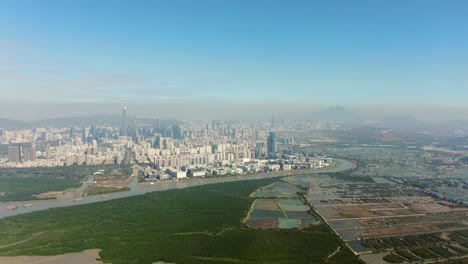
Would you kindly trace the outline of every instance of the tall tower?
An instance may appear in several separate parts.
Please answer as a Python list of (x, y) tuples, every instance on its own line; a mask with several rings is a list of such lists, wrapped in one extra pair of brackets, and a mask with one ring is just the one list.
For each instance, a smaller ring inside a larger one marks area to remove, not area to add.
[(18, 146), (9, 146), (8, 149), (8, 161), (11, 162), (19, 163), (20, 161), (20, 156), (21, 152), (20, 151), (20, 147)]
[(52, 155), (51, 146), (48, 142), (47, 144), (46, 147), (46, 158), (48, 159), (52, 159)]
[(267, 154), (269, 159), (275, 158), (276, 152), (276, 137), (275, 132), (270, 132), (270, 133), (267, 140)]
[(128, 135), (127, 131), (128, 127), (127, 122), (127, 110), (126, 106), (124, 106), (122, 112), (122, 123), (121, 132), (121, 136), (126, 136)]
[(74, 126), (70, 128), (70, 139), (74, 139), (75, 137), (75, 127)]
[(82, 130), (82, 142), (85, 143), (87, 142), (87, 138), (86, 129), (83, 125)]

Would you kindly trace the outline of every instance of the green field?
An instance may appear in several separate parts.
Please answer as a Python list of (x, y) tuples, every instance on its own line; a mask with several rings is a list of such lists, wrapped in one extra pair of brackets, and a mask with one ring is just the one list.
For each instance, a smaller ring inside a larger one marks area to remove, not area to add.
[(291, 197), (296, 197), (298, 196), (298, 192), (302, 191), (296, 187), (292, 185), (281, 182), (276, 182), (271, 185), (262, 187), (258, 190), (251, 194), (251, 197), (260, 198), (270, 198)]
[(21, 201), (38, 199), (32, 195), (53, 191), (63, 191), (70, 188), (77, 188), (81, 186), (81, 181), (98, 170), (103, 168), (110, 173), (129, 173), (130, 168), (126, 167), (120, 168), (116, 166), (78, 166), (73, 166), (50, 167), (22, 168), (0, 168), (0, 202), (13, 201)]
[(118, 166), (108, 166), (104, 168), (104, 172), (103, 175), (106, 176), (111, 176), (116, 178), (117, 179), (127, 179), (133, 172), (133, 168), (130, 166), (116, 167)]
[(108, 187), (94, 186), (90, 186), (85, 190), (85, 194), (88, 195), (95, 195), (111, 193), (125, 191), (130, 191), (130, 187)]
[[(179, 264), (191, 263), (321, 263), (341, 245), (341, 250), (327, 261), (327, 263), (359, 263), (357, 259), (339, 240), (327, 226), (323, 224), (301, 230), (263, 230), (246, 228), (241, 222), (253, 201), (247, 196), (258, 188), (274, 182), (266, 179), (207, 185), (184, 189), (150, 193), (143, 195), (93, 204), (51, 209), (38, 212), (0, 219), (0, 255), (52, 255), (98, 248), (102, 249), (101, 257), (105, 262), (120, 263), (152, 263), (157, 261), (174, 262)], [(24, 240), (24, 242), (7, 247), (2, 246)]]
[(4, 193), (4, 195), (0, 195), (0, 202), (11, 201), (18, 201), (31, 200), (38, 199), (32, 195), (43, 193), (50, 191), (60, 191), (65, 190), (71, 188), (76, 188), (80, 187), (80, 180), (76, 179), (54, 179), (38, 177), (28, 177), (8, 178), (0, 177), (0, 193)]

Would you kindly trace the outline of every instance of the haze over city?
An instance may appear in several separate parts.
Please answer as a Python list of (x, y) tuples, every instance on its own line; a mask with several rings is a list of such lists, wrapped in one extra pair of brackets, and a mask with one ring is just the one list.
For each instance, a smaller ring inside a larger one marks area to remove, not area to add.
[(468, 47), (468, 0), (324, 0), (0, 0), (0, 264), (65, 263), (69, 264), (128, 263), (218, 264), (222, 263), (273, 264), (323, 263), (330, 264), (463, 264), (468, 263)]
[(466, 119), (468, 88), (468, 21), (466, 1), (352, 1), (146, 1), (1, 1), (0, 8), (0, 117), (25, 120), (69, 116), (80, 116), (97, 113), (118, 113), (123, 105), (128, 105), (134, 116), (188, 119), (235, 118), (268, 119), (271, 114), (291, 118), (300, 113), (316, 112), (338, 105), (370, 119), (395, 114), (407, 114), (423, 120)]

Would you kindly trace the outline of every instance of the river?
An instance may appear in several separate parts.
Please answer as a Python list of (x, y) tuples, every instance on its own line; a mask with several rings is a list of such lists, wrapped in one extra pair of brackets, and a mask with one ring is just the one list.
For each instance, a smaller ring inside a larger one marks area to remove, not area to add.
[[(238, 176), (215, 178), (187, 179), (189, 180), (173, 181), (157, 182), (153, 185), (147, 184), (138, 184), (136, 176), (128, 186), (132, 190), (113, 193), (111, 193), (106, 197), (99, 195), (81, 197), (83, 199), (77, 202), (73, 199), (55, 200), (39, 200), (15, 202), (0, 202), (0, 218), (53, 208), (93, 203), (139, 195), (151, 192), (161, 191), (173, 189), (181, 189), (201, 185), (246, 180), (250, 180), (279, 177), (298, 174), (313, 173), (330, 173), (344, 171), (353, 168), (354, 164), (348, 161), (340, 159), (335, 159), (335, 166), (317, 169), (290, 171), (285, 171)], [(16, 210), (8, 210), (7, 206), (17, 206)], [(26, 207), (22, 207), (26, 204), (32, 204), (32, 206)]]

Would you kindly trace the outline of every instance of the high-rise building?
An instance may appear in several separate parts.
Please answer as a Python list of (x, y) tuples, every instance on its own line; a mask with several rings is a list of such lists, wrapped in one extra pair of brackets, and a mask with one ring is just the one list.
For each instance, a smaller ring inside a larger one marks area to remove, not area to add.
[(46, 158), (48, 159), (52, 159), (52, 155), (51, 146), (48, 142), (47, 144), (46, 147)]
[(96, 128), (93, 124), (90, 128), (89, 133), (90, 136), (94, 138), (96, 138), (97, 129)]
[(20, 161), (20, 147), (18, 146), (9, 146), (8, 149), (8, 161), (11, 162), (19, 163)]
[(183, 139), (183, 132), (181, 127), (175, 124), (173, 124), (172, 131), (172, 137), (175, 139)]
[(134, 120), (134, 125), (133, 125), (135, 129), (138, 129), (139, 127), (139, 119), (137, 115)]
[(70, 138), (73, 139), (75, 138), (75, 127), (71, 127), (70, 130)]
[(29, 161), (30, 159), (30, 151), (29, 149), (31, 148), (27, 147), (22, 147), (22, 159), (23, 163), (25, 161)]
[(36, 147), (34, 146), (30, 146), (32, 147), (22, 147), (22, 161), (35, 161), (36, 159)]
[(30, 159), (31, 161), (35, 161), (36, 159), (36, 148), (34, 144), (33, 147), (32, 145), (29, 149), (30, 153)]
[(275, 132), (270, 132), (270, 133), (267, 140), (267, 152), (268, 158), (275, 158), (276, 152), (276, 137)]
[(81, 138), (83, 143), (86, 143), (87, 141), (88, 136), (88, 132), (85, 127), (82, 127), (82, 134)]
[(153, 147), (158, 149), (162, 149), (161, 148), (163, 144), (162, 142), (163, 142), (161, 137), (160, 135), (156, 135), (155, 141)]
[(122, 112), (122, 118), (121, 136), (126, 136), (128, 135), (127, 131), (128, 127), (127, 120), (127, 110), (126, 106), (124, 106)]
[(162, 120), (158, 119), (156, 121), (156, 128), (159, 129), (161, 128), (161, 121)]

